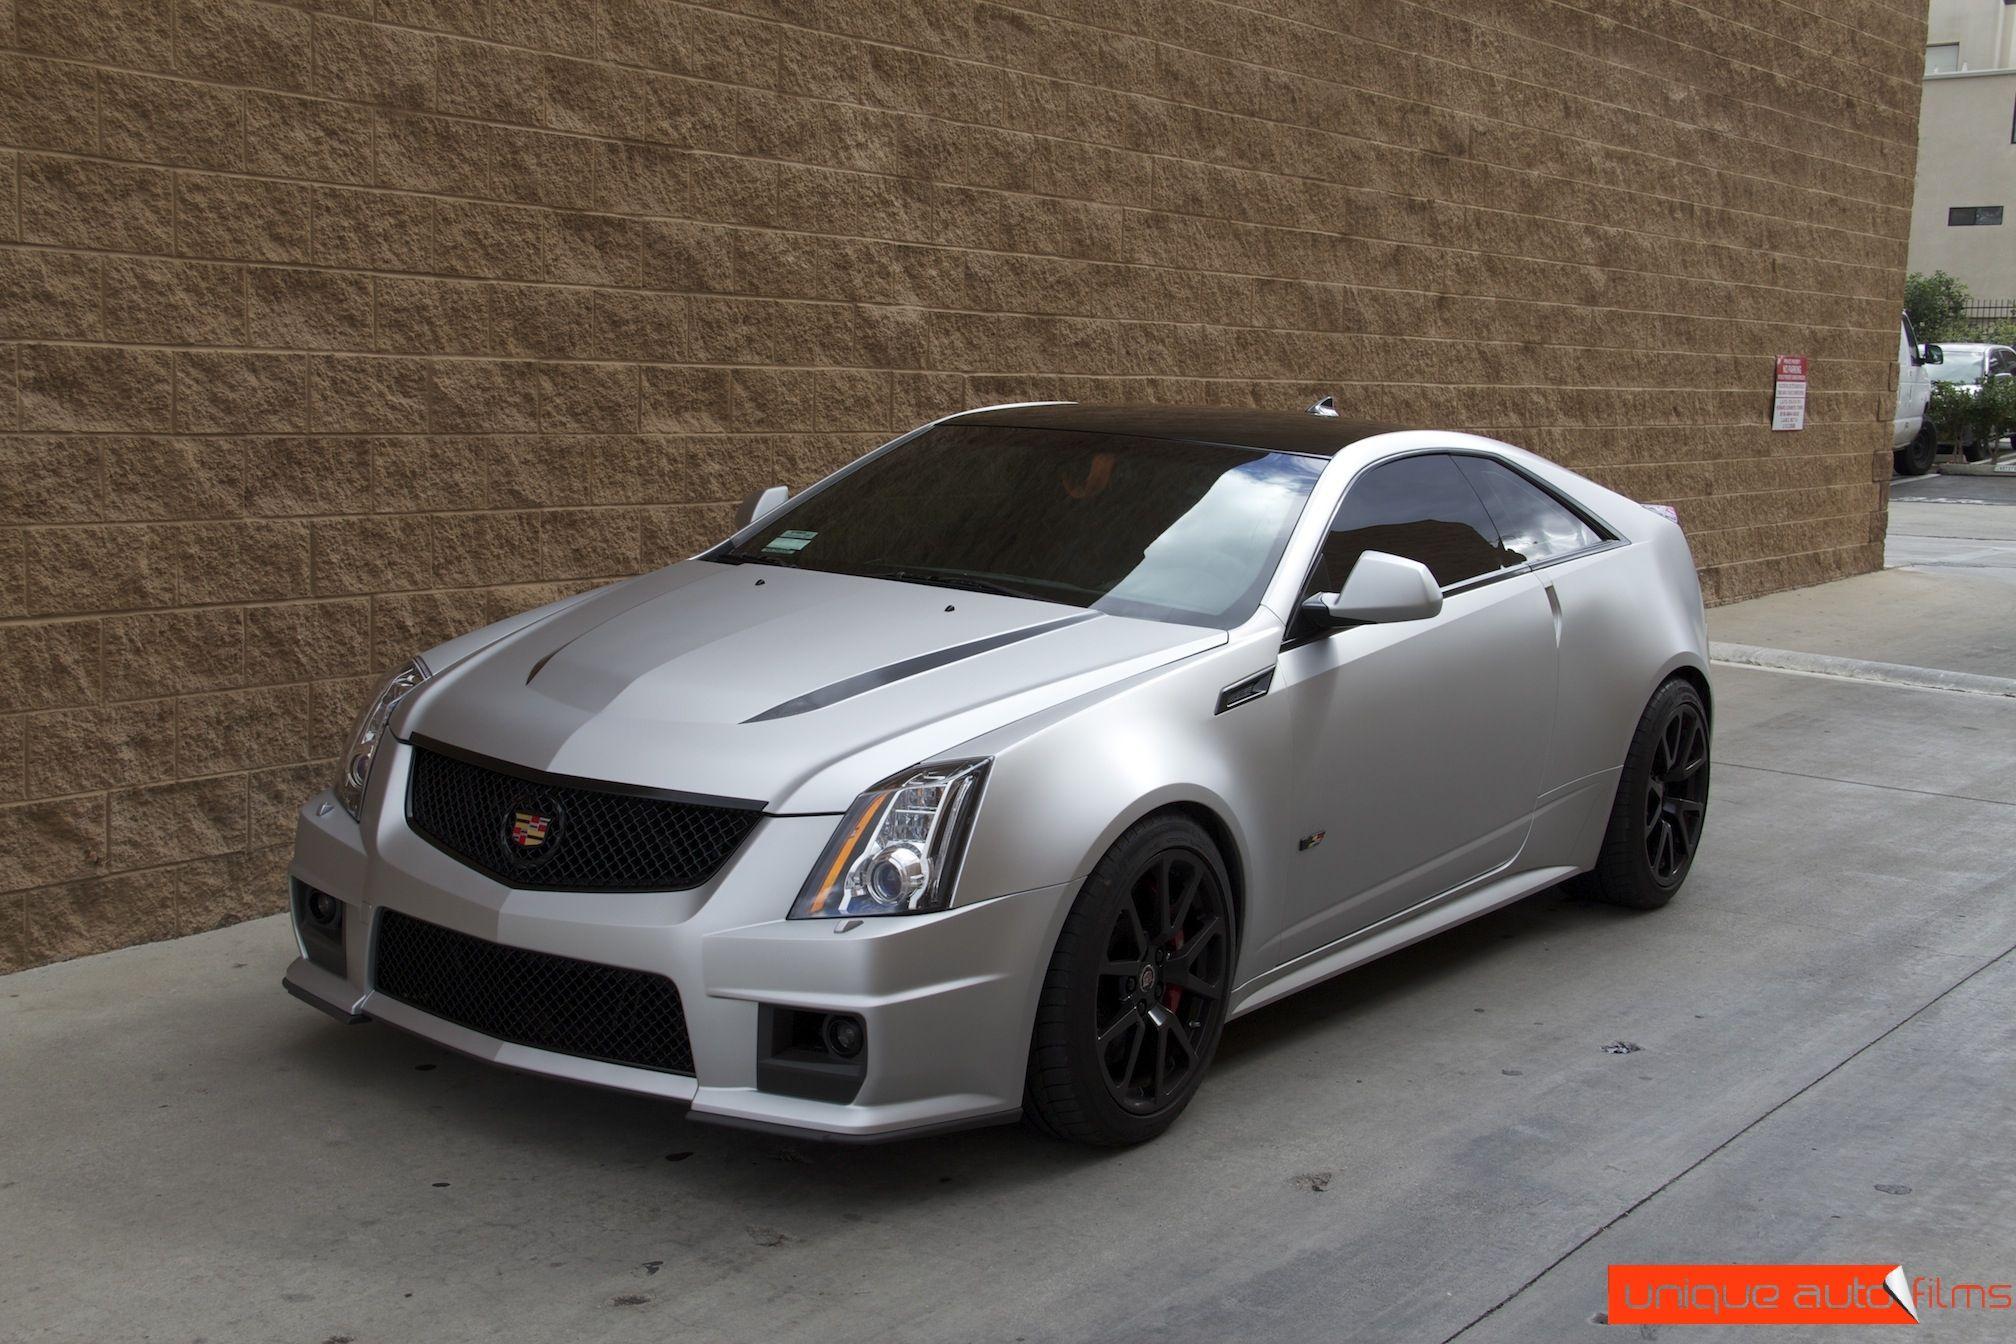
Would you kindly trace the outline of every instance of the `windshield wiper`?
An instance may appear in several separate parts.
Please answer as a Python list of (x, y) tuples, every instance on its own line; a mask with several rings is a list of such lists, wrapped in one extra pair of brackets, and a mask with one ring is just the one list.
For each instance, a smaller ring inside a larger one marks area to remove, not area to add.
[(864, 577), (869, 577), (937, 586), (1030, 600), (1045, 601), (1049, 600), (1023, 590), (982, 577), (920, 569), (897, 567), (883, 567), (863, 571)]

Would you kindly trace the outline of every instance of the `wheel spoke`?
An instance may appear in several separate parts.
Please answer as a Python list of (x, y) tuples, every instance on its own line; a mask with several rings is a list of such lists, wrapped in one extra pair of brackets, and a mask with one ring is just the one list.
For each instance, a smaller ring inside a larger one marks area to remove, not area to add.
[(1141, 967), (1141, 962), (1138, 958), (1130, 960), (1110, 960), (1103, 964), (1099, 973), (1101, 977), (1109, 977), (1123, 979), (1132, 983), (1136, 981)]
[(1189, 870), (1189, 877), (1182, 889), (1171, 920), (1170, 933), (1173, 934), (1181, 931), (1187, 919), (1203, 880), (1203, 868), (1199, 865), (1192, 865)]
[(1191, 936), (1186, 939), (1184, 946), (1170, 957), (1167, 965), (1171, 968), (1191, 969), (1206, 950), (1224, 934), (1223, 920), (1213, 916)]
[(1149, 1037), (1149, 1031), (1145, 1021), (1138, 1021), (1139, 1029), (1133, 1034), (1123, 1075), (1124, 1082), (1131, 1084), (1138, 1068), (1143, 1047)]
[(1669, 870), (1669, 858), (1672, 838), (1670, 824), (1662, 815), (1654, 823), (1648, 857), (1652, 869), (1655, 875), (1663, 878)]
[(1095, 1046), (1102, 1050), (1111, 1045), (1129, 1025), (1142, 1025), (1142, 1015), (1137, 1007), (1131, 1005), (1095, 1036)]
[(1163, 978), (1164, 983), (1201, 998), (1215, 1002), (1223, 997), (1217, 985), (1203, 979), (1186, 967), (1179, 968), (1172, 963), (1165, 971)]
[(1694, 778), (1707, 763), (1705, 726), (1699, 719), (1690, 714), (1684, 717), (1685, 730), (1678, 750), (1672, 759), (1665, 777), (1670, 782), (1678, 782)]
[(1175, 858), (1174, 854), (1165, 854), (1156, 867), (1155, 898), (1155, 929), (1154, 942), (1159, 943), (1166, 942), (1172, 930), (1171, 922), (1173, 870)]
[(1130, 932), (1135, 941), (1135, 950), (1137, 959), (1145, 959), (1149, 954), (1152, 945), (1145, 927), (1131, 898), (1122, 902), (1121, 908), (1128, 924)]
[(1151, 1096), (1160, 1097), (1165, 1089), (1169, 1073), (1169, 1052), (1170, 1034), (1166, 1025), (1156, 1032), (1154, 1066), (1154, 1080)]
[(1691, 854), (1698, 841), (1705, 813), (1705, 805), (1695, 801), (1682, 799), (1675, 802), (1674, 824), (1679, 833), (1685, 853)]

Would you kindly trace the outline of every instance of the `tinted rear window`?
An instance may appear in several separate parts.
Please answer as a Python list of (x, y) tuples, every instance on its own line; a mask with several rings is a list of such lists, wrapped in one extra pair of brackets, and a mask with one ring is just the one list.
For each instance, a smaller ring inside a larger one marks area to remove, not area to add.
[(1473, 456), (1459, 456), (1454, 460), (1481, 498), (1498, 529), (1502, 546), (1513, 558), (1512, 563), (1539, 563), (1591, 548), (1608, 539), (1548, 493), (1517, 472), (1498, 462)]

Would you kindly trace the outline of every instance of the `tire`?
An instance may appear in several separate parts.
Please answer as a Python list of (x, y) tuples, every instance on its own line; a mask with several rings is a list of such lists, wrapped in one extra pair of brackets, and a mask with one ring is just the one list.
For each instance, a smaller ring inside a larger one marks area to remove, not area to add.
[(1975, 443), (1971, 442), (1963, 446), (1962, 450), (1965, 461), (1972, 463), (1976, 463), (1988, 460), (1993, 456), (1992, 449), (1988, 444)]
[(1167, 1130), (1194, 1096), (1220, 1039), (1237, 946), (1228, 874), (1216, 845), (1202, 828), (1186, 817), (1166, 814), (1145, 819), (1128, 829), (1095, 866), (1072, 906), (1048, 966), (1036, 1014), (1025, 1083), (1024, 1114), (1032, 1128), (1054, 1137), (1091, 1146), (1120, 1147), (1146, 1142)]
[(1684, 884), (1698, 849), (1705, 820), (1710, 776), (1710, 738), (1707, 710), (1700, 694), (1688, 681), (1677, 678), (1665, 682), (1650, 700), (1633, 735), (1596, 867), (1581, 882), (1582, 891), (1598, 900), (1633, 909), (1650, 910), (1665, 906)]
[(1894, 467), (1899, 474), (1909, 476), (1921, 476), (1928, 473), (1935, 464), (1938, 452), (1938, 437), (1936, 427), (1928, 417), (1921, 424), (1921, 428), (1912, 443), (1894, 453)]

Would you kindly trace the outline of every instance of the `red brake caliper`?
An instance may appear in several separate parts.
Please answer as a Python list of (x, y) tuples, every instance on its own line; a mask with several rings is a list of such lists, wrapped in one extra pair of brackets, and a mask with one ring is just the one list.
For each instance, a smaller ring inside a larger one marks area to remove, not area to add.
[[(1165, 1008), (1172, 1013), (1177, 1010), (1182, 996), (1182, 990), (1175, 986), (1167, 986), (1164, 991), (1163, 1000)], [(1186, 937), (1180, 929), (1174, 933), (1171, 944), (1172, 950), (1180, 950)]]

